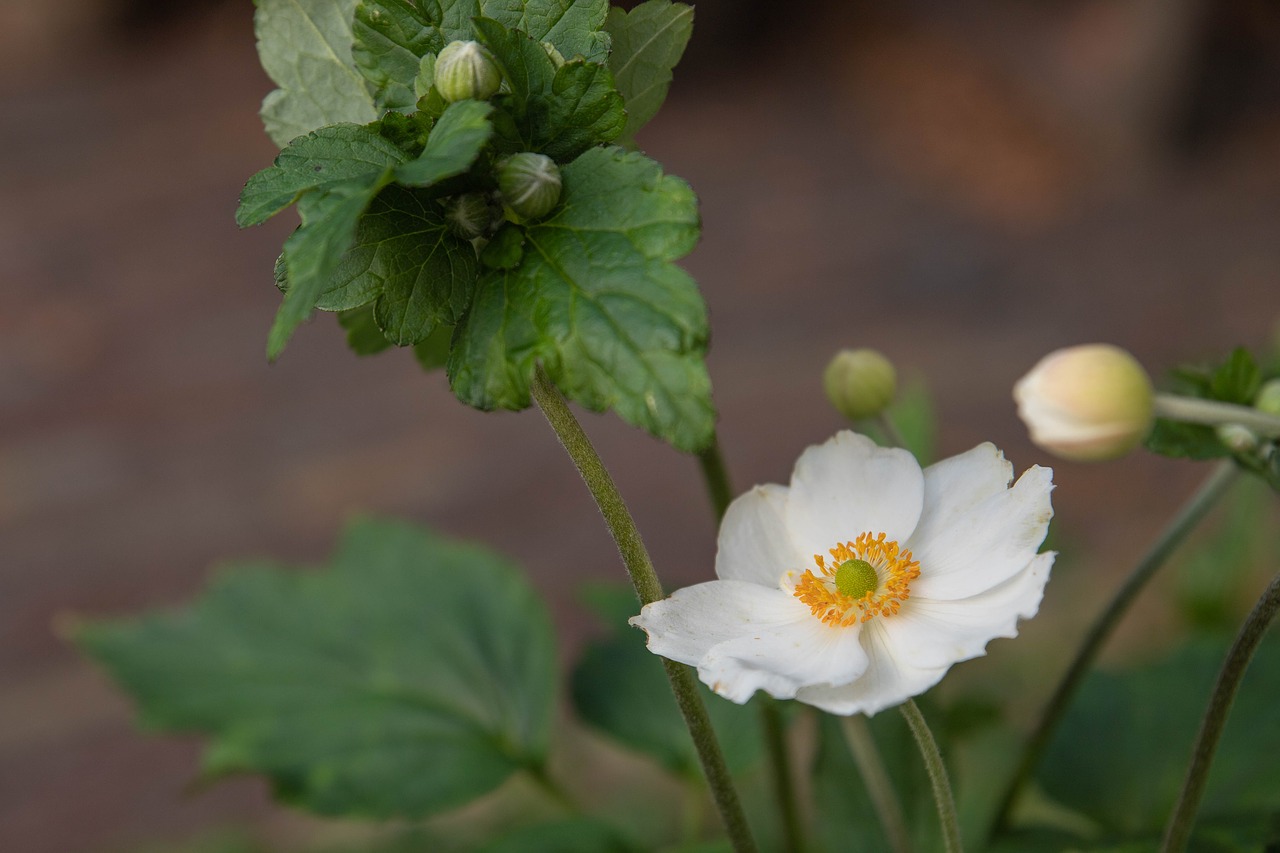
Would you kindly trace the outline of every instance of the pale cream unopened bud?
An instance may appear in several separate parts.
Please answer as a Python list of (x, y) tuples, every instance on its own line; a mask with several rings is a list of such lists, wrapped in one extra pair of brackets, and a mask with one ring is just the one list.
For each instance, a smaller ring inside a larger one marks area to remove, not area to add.
[(857, 349), (840, 351), (828, 365), (824, 373), (824, 388), (831, 403), (841, 414), (852, 420), (866, 419), (880, 414), (892, 401), (896, 393), (896, 371), (892, 363), (881, 353), (870, 349)]
[(1119, 457), (1137, 446), (1150, 431), (1154, 419), (1153, 406), (1154, 392), (1149, 378), (1139, 363), (1126, 351), (1106, 343), (1072, 347), (1050, 353), (1016, 384), (1013, 392), (1019, 415), (1027, 426), (1036, 444), (1062, 458), (1079, 461), (1096, 461)]

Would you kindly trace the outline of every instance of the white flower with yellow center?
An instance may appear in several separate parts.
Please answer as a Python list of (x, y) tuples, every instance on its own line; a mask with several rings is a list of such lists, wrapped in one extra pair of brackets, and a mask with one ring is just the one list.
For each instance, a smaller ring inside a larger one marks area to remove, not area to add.
[(1051, 517), (1051, 469), (1032, 467), (1011, 486), (1012, 467), (990, 442), (922, 470), (908, 451), (880, 448), (865, 437), (845, 430), (822, 445), (808, 448), (797, 461), (790, 486), (760, 485), (732, 502), (719, 533), (716, 580), (681, 589), (668, 598), (648, 605), (630, 622), (646, 631), (651, 652), (697, 667), (701, 679), (720, 695), (742, 704), (758, 689), (780, 698), (794, 698), (835, 714), (874, 713), (918, 695), (937, 683), (953, 663), (983, 655), (991, 638), (1016, 636), (1017, 620), (1036, 614), (1055, 554), (1038, 552)]

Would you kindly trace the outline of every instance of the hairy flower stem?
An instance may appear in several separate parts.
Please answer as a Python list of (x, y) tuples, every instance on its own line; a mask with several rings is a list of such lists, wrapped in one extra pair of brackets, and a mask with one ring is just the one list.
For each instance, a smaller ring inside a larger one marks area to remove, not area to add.
[(899, 707), (917, 743), (926, 766), (943, 831), (945, 853), (962, 853), (963, 848), (959, 828), (957, 812), (948, 775), (936, 742), (920, 710), (911, 698)]
[(886, 770), (865, 717), (857, 714), (841, 718), (842, 732), (879, 818), (890, 848), (895, 853), (910, 853), (910, 843), (901, 803)]
[(1158, 536), (1091, 627), (1076, 655), (1048, 701), (1032, 734), (1024, 745), (1021, 758), (1006, 788), (992, 825), (992, 834), (999, 833), (1006, 827), (1019, 794), (1034, 770), (1043, 752), (1087, 672), (1091, 667), (1102, 647), (1143, 587), (1215, 504), (1235, 479), (1237, 469), (1232, 461), (1224, 461), (1217, 466)]
[(1209, 400), (1166, 394), (1156, 394), (1154, 401), (1155, 412), (1157, 416), (1173, 420), (1206, 425), (1234, 424), (1246, 427), (1260, 436), (1271, 438), (1280, 437), (1280, 417), (1250, 407)]
[[(663, 598), (662, 588), (632, 516), (601, 460), (559, 391), (539, 365), (531, 383), (532, 395), (588, 487), (618, 548), (641, 604), (648, 604)], [(736, 853), (753, 853), (757, 850), (735, 788), (691, 670), (683, 665), (663, 658), (663, 662), (679, 708), (691, 735), (716, 805)]]
[[(788, 853), (803, 853), (804, 839), (794, 787), (790, 757), (785, 737), (785, 730), (779, 706), (770, 696), (763, 695), (760, 700), (760, 714), (768, 752), (774, 792), (781, 816)], [(733, 492), (719, 444), (718, 435), (714, 435), (711, 444), (698, 455), (701, 469), (717, 523), (721, 522), (732, 499)]]
[(1220, 670), (1192, 752), (1192, 758), (1177, 803), (1168, 823), (1160, 853), (1181, 853), (1186, 849), (1221, 734), (1242, 680), (1254, 654), (1280, 609), (1280, 574), (1278, 574), (1264, 592), (1243, 624)]

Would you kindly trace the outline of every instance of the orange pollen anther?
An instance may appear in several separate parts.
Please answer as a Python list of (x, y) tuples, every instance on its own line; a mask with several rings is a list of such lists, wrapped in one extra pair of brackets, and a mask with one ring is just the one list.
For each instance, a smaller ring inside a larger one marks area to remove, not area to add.
[[(920, 576), (920, 567), (909, 550), (901, 549), (897, 541), (887, 540), (884, 533), (874, 534), (862, 533), (854, 542), (840, 543), (830, 550), (830, 561), (819, 554), (813, 556), (818, 570), (807, 570), (794, 587), (793, 595), (811, 608), (812, 614), (831, 627), (845, 627), (870, 620), (874, 616), (890, 616), (896, 614), (910, 593), (910, 583)], [(848, 560), (864, 560), (875, 569), (878, 581), (876, 588), (860, 596), (845, 595), (837, 589), (836, 576), (838, 568)]]

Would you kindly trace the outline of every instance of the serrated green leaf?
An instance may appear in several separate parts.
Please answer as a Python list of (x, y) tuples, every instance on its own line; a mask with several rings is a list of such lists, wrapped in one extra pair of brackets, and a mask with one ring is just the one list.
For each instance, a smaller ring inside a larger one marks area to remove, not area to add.
[(1242, 405), (1251, 405), (1261, 382), (1260, 371), (1252, 355), (1245, 348), (1237, 348), (1218, 369), (1214, 371), (1209, 384), (1209, 397), (1215, 400)]
[(136, 699), (143, 722), (160, 730), (201, 732), (212, 738), (205, 764), (209, 773), (258, 772), (269, 777), (279, 798), (320, 814), (420, 818), (462, 804), (496, 787), (515, 770), (544, 763), (554, 695), (554, 649), (548, 613), (517, 569), (492, 553), (396, 523), (368, 520), (352, 525), (327, 570), (300, 573), (262, 564), (246, 564), (219, 575), (204, 596), (189, 608), (125, 621), (96, 623), (78, 629), (76, 640)]
[(374, 355), (393, 346), (376, 323), (372, 303), (356, 308), (337, 312), (338, 322), (344, 330), (347, 343), (350, 349), (359, 356)]
[(392, 170), (388, 168), (379, 174), (375, 173), (336, 184), (323, 192), (304, 194), (298, 204), (302, 225), (285, 241), (283, 254), (288, 285), (285, 296), (268, 336), (268, 357), (273, 360), (280, 354), (298, 325), (308, 318), (332, 280), (345, 253), (355, 240), (357, 224), (370, 202), (391, 179)]
[(438, 53), (445, 43), (438, 27), (442, 14), (435, 0), (418, 0), (416, 5), (405, 0), (364, 0), (355, 8), (352, 52), (355, 65), (364, 77), (375, 104), (383, 109), (410, 111), (417, 101), (414, 84), (422, 57), (429, 53)]
[(1228, 456), (1230, 452), (1217, 436), (1213, 427), (1158, 418), (1143, 445), (1152, 452), (1169, 457), (1203, 460)]
[(612, 74), (603, 65), (579, 61), (567, 62), (557, 70), (542, 44), (515, 29), (509, 29), (493, 19), (479, 18), (474, 21), (476, 36), (490, 51), (503, 74), (510, 91), (494, 99), (512, 119), (496, 123), (503, 150), (542, 152), (561, 162), (572, 159), (590, 146), (610, 142), (620, 134), (627, 120), (622, 98), (614, 86)]
[(498, 230), (484, 247), (480, 254), (481, 264), (492, 269), (509, 270), (518, 266), (523, 256), (524, 234), (523, 230), (513, 223), (506, 223)]
[(252, 176), (244, 187), (236, 214), (237, 225), (244, 227), (259, 224), (295, 202), (303, 193), (314, 190), (328, 190), (341, 183), (365, 180), (405, 161), (407, 157), (398, 147), (369, 128), (347, 124), (341, 124), (320, 129), (294, 140), (277, 157), (273, 165)]
[(410, 186), (426, 187), (466, 171), (476, 159), (493, 132), (488, 117), (493, 108), (489, 103), (471, 100), (464, 100), (449, 105), (433, 126), (421, 156), (402, 165), (396, 171), (396, 178), (399, 183)]
[[(640, 609), (631, 588), (594, 586), (588, 599), (594, 611), (610, 628), (607, 637), (588, 644), (571, 675), (570, 690), (576, 712), (584, 722), (623, 745), (651, 757), (671, 772), (692, 780), (702, 779), (701, 763), (672, 694), (661, 660), (647, 650), (643, 633), (627, 625), (627, 619)], [(720, 698), (699, 682), (698, 687), (731, 770), (736, 773), (748, 769), (761, 758), (762, 746), (758, 702), (740, 706)]]
[(377, 117), (373, 100), (366, 88), (363, 76), (356, 70), (351, 52), (353, 15), (357, 0), (256, 0), (255, 27), (261, 64), (279, 88), (268, 94), (262, 103), (261, 114), (268, 135), (282, 148), (292, 139), (321, 127), (342, 123), (367, 124)]
[(447, 41), (457, 39), (466, 40), (476, 38), (472, 25), (472, 18), (483, 17), (494, 19), (508, 29), (519, 29), (538, 42), (547, 41), (555, 45), (563, 56), (570, 59), (579, 55), (590, 61), (604, 62), (608, 56), (610, 47), (609, 34), (603, 30), (608, 10), (608, 0), (440, 0), (443, 17), (442, 29)]
[(658, 164), (639, 154), (594, 147), (562, 169), (562, 203), (553, 217), (527, 227), (524, 256), (516, 269), (489, 271), (481, 277), (471, 311), (464, 320), (448, 365), (453, 388), (462, 401), (482, 409), (528, 407), (529, 381), (539, 361), (566, 395), (594, 410), (613, 409), (624, 419), (683, 449), (695, 451), (705, 446), (713, 432), (714, 414), (703, 356), (707, 333), (705, 308), (693, 280), (672, 262), (692, 249), (699, 229), (696, 199), (686, 183), (672, 176), (664, 176)]
[(360, 219), (351, 248), (341, 257), (317, 305), (324, 310), (346, 310), (375, 301), (375, 318), (389, 341), (402, 346), (420, 342), (439, 324), (454, 324), (466, 309), (474, 292), (478, 264), (473, 246), (450, 232), (437, 202), (420, 192), (391, 185), (378, 195)]
[[(1047, 794), (1121, 836), (1160, 832), (1183, 781), (1192, 746), (1212, 686), (1225, 654), (1225, 644), (1202, 641), (1179, 651), (1165, 661), (1121, 674), (1101, 672), (1091, 675), (1068, 710), (1036, 774)], [(1200, 812), (1201, 820), (1280, 812), (1280, 775), (1276, 775), (1273, 756), (1280, 753), (1280, 729), (1275, 724), (1275, 697), (1280, 694), (1280, 637), (1271, 636), (1259, 647), (1237, 696), (1213, 762)]]
[(629, 139), (658, 112), (667, 94), (672, 78), (672, 71), (682, 56), (692, 32), (694, 11), (690, 6), (665, 0), (649, 0), (628, 12), (618, 7), (610, 8), (605, 28), (612, 38), (612, 52), (609, 58), (609, 65), (626, 105), (627, 121), (621, 137)]

